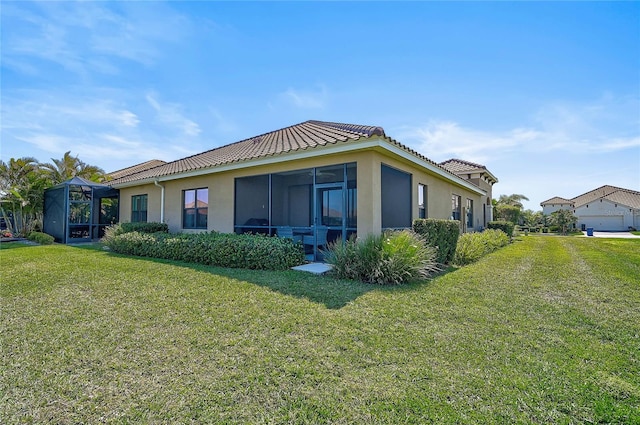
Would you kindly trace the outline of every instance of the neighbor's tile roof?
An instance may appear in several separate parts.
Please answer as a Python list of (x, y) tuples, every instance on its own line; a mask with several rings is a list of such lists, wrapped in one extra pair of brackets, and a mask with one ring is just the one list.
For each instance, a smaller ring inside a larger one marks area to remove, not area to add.
[(571, 199), (575, 204), (576, 208), (599, 199), (606, 199), (617, 204), (620, 204), (628, 206), (632, 208), (640, 209), (640, 192), (633, 190), (612, 186), (602, 186), (598, 188)]
[[(613, 186), (606, 185), (572, 198), (576, 208), (599, 199), (607, 199), (617, 203), (616, 199), (622, 199), (632, 203), (639, 202), (638, 200), (634, 201), (635, 198), (640, 198), (640, 192)], [(634, 206), (625, 202), (617, 202), (625, 205)]]
[(560, 197), (557, 197), (557, 196), (542, 202), (541, 203), (540, 205), (542, 206), (550, 204), (573, 204), (573, 201)]
[(640, 192), (613, 186), (605, 185), (571, 199), (567, 199), (559, 197), (555, 197), (541, 203), (540, 205), (543, 206), (549, 204), (572, 204), (574, 208), (578, 208), (591, 202), (601, 199), (605, 199), (611, 202), (627, 206), (636, 209), (640, 209)]
[(149, 170), (149, 169), (157, 167), (161, 165), (165, 165), (167, 162), (160, 160), (155, 160), (151, 160), (143, 163), (128, 167), (123, 169), (108, 173), (109, 177), (110, 175), (112, 179), (119, 179), (126, 176)]

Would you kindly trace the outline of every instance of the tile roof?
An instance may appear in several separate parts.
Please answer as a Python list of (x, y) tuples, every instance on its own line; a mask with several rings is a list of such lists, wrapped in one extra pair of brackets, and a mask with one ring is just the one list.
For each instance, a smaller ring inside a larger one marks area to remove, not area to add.
[(608, 185), (605, 185), (598, 188), (575, 197), (571, 199), (567, 199), (559, 197), (555, 197), (541, 203), (540, 205), (542, 206), (550, 204), (572, 204), (574, 208), (578, 208), (591, 202), (601, 199), (605, 199), (615, 203), (624, 205), (636, 209), (640, 209), (640, 192)]
[(220, 147), (198, 154), (135, 173), (122, 176), (108, 183), (112, 185), (182, 173), (226, 164), (312, 148), (370, 137), (375, 135), (385, 137), (384, 130), (380, 127), (316, 121), (311, 120), (302, 123), (267, 133)]
[[(617, 198), (623, 197), (631, 201), (635, 197), (640, 197), (640, 192), (613, 186), (606, 185), (572, 198), (576, 208), (599, 199), (606, 199), (613, 200), (610, 196), (612, 195)], [(622, 195), (626, 193), (628, 195)]]
[(573, 204), (573, 201), (560, 197), (557, 197), (557, 196), (542, 202), (541, 203), (540, 205), (542, 206), (550, 204)]
[(490, 177), (496, 182), (499, 180), (483, 165), (459, 159), (452, 158), (446, 161), (440, 163), (439, 165), (449, 171), (455, 174), (468, 174), (474, 172), (484, 173)]
[(165, 165), (166, 163), (165, 161), (154, 159), (156, 160), (151, 160), (119, 170), (108, 173), (109, 176), (113, 179), (119, 179), (126, 176), (134, 174), (154, 168), (161, 165)]
[(454, 173), (419, 153), (387, 136), (382, 127), (309, 120), (304, 122), (210, 150), (132, 174), (128, 174), (108, 182), (110, 186), (115, 186), (174, 175), (178, 175), (198, 170), (204, 170), (214, 168), (218, 166), (315, 148), (377, 137), (430, 164), (444, 173), (467, 184), (474, 185), (463, 180)]
[(456, 173), (463, 172), (467, 172), (475, 170), (486, 170), (486, 166), (478, 164), (463, 160), (452, 158), (439, 164), (448, 170)]
[(633, 205), (640, 205), (640, 192), (619, 187), (605, 185), (576, 197), (572, 199), (576, 207), (577, 208), (599, 199), (606, 199), (613, 202), (629, 206), (633, 208), (640, 208)]

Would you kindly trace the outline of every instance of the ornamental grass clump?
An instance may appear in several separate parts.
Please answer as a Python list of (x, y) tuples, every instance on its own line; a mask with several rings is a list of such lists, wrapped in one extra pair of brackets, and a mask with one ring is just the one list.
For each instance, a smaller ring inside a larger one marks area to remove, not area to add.
[(385, 232), (381, 235), (369, 235), (359, 241), (353, 238), (344, 243), (340, 240), (329, 245), (328, 250), (325, 254), (325, 261), (333, 266), (333, 271), (336, 276), (346, 279), (358, 280), (369, 283), (384, 285), (396, 285), (428, 277), (441, 269), (436, 261), (436, 249), (426, 245), (424, 239), (414, 231), (405, 230)]

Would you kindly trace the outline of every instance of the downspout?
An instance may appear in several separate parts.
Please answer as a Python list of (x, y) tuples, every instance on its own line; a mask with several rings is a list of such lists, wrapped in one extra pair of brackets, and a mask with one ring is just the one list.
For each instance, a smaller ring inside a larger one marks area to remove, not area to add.
[(159, 184), (159, 180), (155, 178), (154, 182), (155, 186), (157, 186), (161, 188), (161, 201), (160, 222), (164, 224), (164, 219), (165, 199), (165, 188), (164, 186)]

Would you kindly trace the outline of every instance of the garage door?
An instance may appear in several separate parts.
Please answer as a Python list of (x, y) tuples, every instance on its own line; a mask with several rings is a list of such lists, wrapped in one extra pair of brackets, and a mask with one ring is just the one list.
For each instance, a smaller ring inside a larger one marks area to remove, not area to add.
[(581, 216), (579, 222), (584, 223), (586, 227), (591, 227), (598, 231), (623, 231), (628, 230), (624, 226), (623, 216)]

